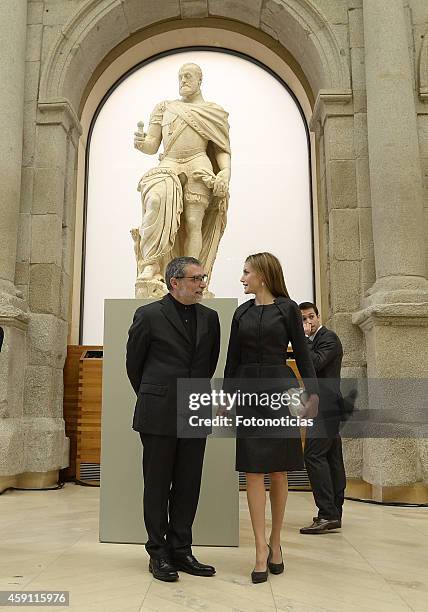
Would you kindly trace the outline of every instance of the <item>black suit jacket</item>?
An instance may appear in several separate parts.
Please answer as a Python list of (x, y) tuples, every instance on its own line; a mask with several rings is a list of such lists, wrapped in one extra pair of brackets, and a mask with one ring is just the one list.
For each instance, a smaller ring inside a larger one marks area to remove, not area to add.
[(0, 325), (0, 351), (1, 351), (4, 338), (4, 331), (2, 327)]
[(312, 360), (319, 384), (320, 394), (320, 416), (328, 418), (340, 418), (343, 405), (343, 401), (340, 389), (340, 376), (343, 353), (341, 341), (335, 332), (323, 326), (317, 332), (313, 341), (308, 341)]
[(132, 428), (143, 433), (172, 436), (176, 436), (177, 418), (177, 378), (201, 378), (210, 379), (214, 374), (218, 360), (220, 345), (220, 328), (218, 316), (215, 311), (200, 304), (195, 304), (197, 325), (195, 347), (191, 343), (175, 306), (168, 295), (160, 300), (138, 308), (129, 331), (126, 362), (128, 376), (137, 397)]

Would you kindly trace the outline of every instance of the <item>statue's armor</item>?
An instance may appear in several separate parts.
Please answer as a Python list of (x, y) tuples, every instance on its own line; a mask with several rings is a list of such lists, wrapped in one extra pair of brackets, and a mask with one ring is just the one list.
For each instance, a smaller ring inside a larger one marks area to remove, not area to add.
[[(190, 126), (186, 124), (184, 128), (172, 145), (167, 154), (168, 157), (176, 158), (185, 158), (196, 152), (206, 152), (207, 141)], [(166, 108), (162, 118), (162, 135), (165, 148), (168, 142), (176, 129), (178, 128), (182, 120)]]
[[(210, 197), (210, 190), (199, 177), (195, 177), (194, 173), (202, 170), (213, 171), (212, 164), (206, 152), (208, 141), (178, 116), (169, 110), (166, 101), (157, 105), (150, 118), (150, 123), (156, 123), (162, 125), (162, 137), (166, 154), (162, 153), (159, 157), (160, 161), (159, 167), (171, 168), (177, 175), (183, 186), (183, 198), (185, 203), (192, 204), (199, 204), (207, 208)], [(174, 137), (176, 130), (180, 131), (178, 136)], [(171, 137), (174, 141), (169, 145)]]

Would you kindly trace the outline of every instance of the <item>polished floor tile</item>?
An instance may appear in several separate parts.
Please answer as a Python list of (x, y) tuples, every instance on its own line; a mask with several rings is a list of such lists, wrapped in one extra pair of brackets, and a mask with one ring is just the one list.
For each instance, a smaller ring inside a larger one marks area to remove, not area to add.
[[(315, 536), (301, 535), (298, 528), (309, 523), (315, 511), (311, 493), (290, 493), (283, 532), (283, 547), (286, 570), (283, 575), (269, 577), (267, 584), (251, 585), (250, 575), (254, 561), (253, 539), (245, 493), (241, 494), (240, 517), (240, 548), (195, 547), (194, 552), (201, 561), (214, 564), (218, 571), (214, 578), (200, 578), (181, 573), (178, 583), (167, 584), (154, 580), (148, 570), (148, 560), (143, 546), (99, 543), (98, 538), (99, 489), (69, 484), (59, 491), (7, 492), (0, 497), (0, 590), (70, 590), (70, 608), (52, 607), (47, 609), (86, 612), (159, 612), (191, 610), (221, 612), (267, 612), (277, 610), (291, 612), (401, 612), (407, 611), (424, 612), (428, 609), (428, 578), (426, 555), (428, 540), (428, 508), (402, 508), (346, 502), (342, 531)], [(31, 610), (47, 610), (40, 606)]]

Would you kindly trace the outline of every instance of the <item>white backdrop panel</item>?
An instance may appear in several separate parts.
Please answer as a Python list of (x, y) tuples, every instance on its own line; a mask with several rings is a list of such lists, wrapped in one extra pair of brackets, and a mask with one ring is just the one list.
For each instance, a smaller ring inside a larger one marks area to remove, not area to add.
[(90, 145), (87, 208), (83, 333), (83, 344), (103, 344), (103, 303), (106, 298), (133, 298), (136, 267), (130, 229), (141, 223), (141, 207), (137, 185), (142, 174), (158, 164), (157, 155), (148, 156), (133, 149), (133, 135), (139, 120), (143, 119), (147, 130), (150, 113), (158, 101), (178, 98), (178, 70), (182, 64), (191, 61), (201, 65), (204, 76), (202, 86), (204, 98), (222, 105), (229, 113), (230, 133), (232, 153), (232, 177), (230, 187), (230, 205), (226, 230), (221, 242), (210, 287), (217, 297), (237, 297), (241, 302), (244, 298), (239, 281), (245, 257), (251, 253), (268, 250), (277, 255), (282, 262), (290, 295), (297, 301), (313, 299), (311, 214), (308, 147), (303, 120), (292, 97), (279, 81), (262, 68), (247, 60), (231, 54), (213, 51), (186, 51), (159, 58), (134, 72), (111, 93), (98, 116), (93, 131)]

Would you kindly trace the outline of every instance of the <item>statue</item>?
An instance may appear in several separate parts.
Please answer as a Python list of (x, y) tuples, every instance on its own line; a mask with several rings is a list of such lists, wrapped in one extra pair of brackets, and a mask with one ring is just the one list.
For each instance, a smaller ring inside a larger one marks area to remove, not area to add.
[(228, 115), (224, 109), (215, 103), (205, 101), (201, 93), (202, 71), (198, 65), (189, 62), (179, 69), (179, 86), (180, 100), (164, 101), (157, 104), (151, 115), (148, 131), (144, 133), (144, 124), (140, 120), (134, 140), (135, 149), (147, 154), (156, 154), (163, 140), (164, 151), (159, 156), (160, 164), (144, 174), (138, 185), (142, 204), (142, 225), (131, 230), (137, 264), (136, 297), (157, 297), (167, 292), (163, 277), (166, 264), (175, 257), (186, 255), (199, 259), (204, 267), (209, 282), (219, 243), (225, 228), (229, 194), (230, 167), (231, 157), (230, 153)]

